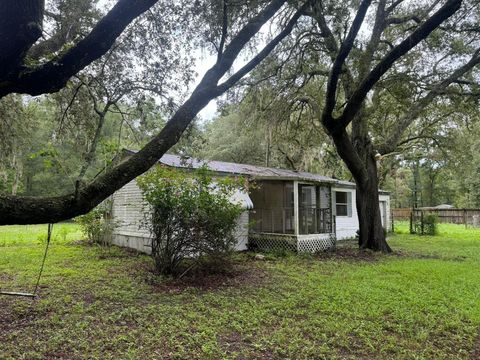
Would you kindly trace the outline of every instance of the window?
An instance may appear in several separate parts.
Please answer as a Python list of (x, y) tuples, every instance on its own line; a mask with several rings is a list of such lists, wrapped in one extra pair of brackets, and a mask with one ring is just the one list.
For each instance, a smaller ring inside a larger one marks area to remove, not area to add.
[(336, 216), (347, 216), (351, 217), (352, 215), (352, 207), (351, 192), (337, 191), (335, 192), (336, 212)]

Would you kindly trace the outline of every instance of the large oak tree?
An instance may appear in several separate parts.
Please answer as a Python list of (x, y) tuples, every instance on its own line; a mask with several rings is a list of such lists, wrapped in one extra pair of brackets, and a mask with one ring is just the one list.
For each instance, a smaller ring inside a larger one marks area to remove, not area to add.
[(295, 35), (295, 40), (277, 50), (277, 62), (262, 69), (258, 77), (277, 87), (278, 101), (272, 104), (291, 102), (293, 108), (292, 115), (296, 120), (298, 113), (298, 104), (304, 104), (310, 109), (312, 129), (327, 132), (340, 157), (348, 168), (357, 186), (357, 204), (360, 232), (359, 247), (390, 252), (381, 222), (378, 198), (378, 161), (408, 143), (431, 135), (431, 130), (439, 121), (448, 122), (449, 116), (430, 116), (432, 107), (454, 107), (449, 98), (471, 91), (477, 86), (478, 76), (471, 72), (480, 64), (478, 30), (478, 5), (476, 1), (449, 0), (412, 2), (405, 0), (358, 1), (317, 1), (307, 12), (311, 19)]
[[(78, 182), (74, 192), (56, 197), (33, 197), (0, 195), (0, 224), (19, 224), (56, 222), (86, 213), (115, 191), (153, 166), (162, 155), (177, 142), (182, 134), (201, 109), (214, 99), (232, 87), (266, 57), (283, 39), (289, 35), (306, 8), (306, 4), (300, 4), (298, 9), (287, 6), (285, 0), (273, 0), (266, 2), (252, 2), (229, 4), (225, 1), (221, 2), (218, 31), (213, 31), (210, 40), (215, 44), (217, 61), (205, 74), (188, 98), (176, 110), (160, 133), (155, 136), (140, 151), (112, 167), (89, 183)], [(71, 77), (77, 74), (107, 53), (124, 30), (134, 21), (157, 4), (158, 0), (119, 0), (91, 29), (87, 34), (72, 44), (63, 42), (66, 38), (60, 35), (43, 46), (41, 41), (43, 21), (46, 14), (44, 1), (7, 0), (0, 3), (0, 98), (16, 93), (36, 96), (56, 92), (65, 87)], [(252, 58), (236, 71), (232, 71), (232, 64), (265, 24), (272, 20), (280, 11), (284, 16), (277, 33)], [(44, 52), (35, 50), (42, 47), (48, 49), (62, 49), (51, 59), (42, 63), (31, 57)], [(207, 10), (218, 2), (199, 3)], [(234, 16), (243, 5), (246, 9), (241, 16)]]

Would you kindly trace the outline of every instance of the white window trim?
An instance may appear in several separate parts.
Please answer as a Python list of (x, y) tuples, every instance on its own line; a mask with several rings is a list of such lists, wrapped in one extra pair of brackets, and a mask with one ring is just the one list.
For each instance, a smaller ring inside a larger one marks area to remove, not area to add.
[[(336, 217), (345, 218), (350, 218), (353, 216), (352, 205), (352, 192), (347, 190), (334, 190), (335, 194), (335, 208), (334, 206), (335, 211), (335, 215)], [(339, 192), (346, 193), (347, 201), (346, 203), (341, 203), (337, 202), (337, 198), (336, 193)], [(338, 215), (337, 212), (337, 205), (342, 205), (346, 206), (347, 210), (347, 214), (345, 215)]]

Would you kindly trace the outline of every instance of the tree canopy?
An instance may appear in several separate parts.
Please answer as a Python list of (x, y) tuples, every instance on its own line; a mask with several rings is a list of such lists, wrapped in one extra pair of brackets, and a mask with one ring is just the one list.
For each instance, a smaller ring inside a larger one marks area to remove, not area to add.
[[(147, 170), (170, 148), (176, 143), (198, 113), (208, 102), (231, 88), (265, 58), (292, 30), (308, 4), (299, 4), (299, 8), (287, 6), (284, 0), (250, 2), (221, 6), (219, 17), (211, 17), (208, 12), (216, 2), (174, 5), (155, 1), (119, 1), (95, 23), (87, 34), (70, 44), (46, 61), (32, 61), (27, 54), (42, 35), (42, 26), (46, 13), (43, 1), (10, 1), (2, 2), (0, 28), (2, 35), (1, 50), (0, 97), (15, 93), (34, 95), (56, 92), (68, 85), (71, 78), (101, 58), (116, 46), (118, 40), (132, 22), (132, 28), (142, 23), (174, 37), (195, 33), (191, 28), (189, 33), (182, 29), (181, 24), (186, 23), (196, 27), (198, 21), (205, 33), (196, 38), (206, 46), (213, 45), (216, 55), (216, 62), (203, 76), (188, 98), (175, 107), (164, 127), (157, 133), (134, 155), (110, 167), (87, 184), (81, 181), (84, 171), (80, 173), (73, 192), (54, 197), (29, 197), (3, 194), (0, 198), (0, 224), (53, 222), (69, 218), (87, 212), (116, 190)], [(276, 34), (266, 41), (265, 45), (238, 70), (231, 71), (233, 63), (264, 25), (281, 12), (284, 21)], [(140, 58), (125, 70), (137, 73), (151, 56), (146, 50), (144, 62), (139, 62)], [(115, 68), (112, 73), (114, 80), (123, 79), (122, 72)], [(156, 76), (155, 87), (162, 83)], [(145, 44), (152, 44), (153, 39), (146, 39)], [(88, 151), (85, 157), (88, 163), (90, 156)], [(109, 89), (103, 87), (104, 97)], [(109, 94), (115, 96), (115, 91), (110, 89)], [(100, 71), (106, 70), (106, 66), (100, 66)], [(119, 68), (124, 65), (124, 56)], [(141, 34), (152, 34), (149, 30)], [(120, 89), (125, 90), (125, 83)], [(92, 102), (95, 94), (91, 93)], [(134, 51), (137, 45), (134, 41)], [(96, 146), (94, 140), (91, 145)]]

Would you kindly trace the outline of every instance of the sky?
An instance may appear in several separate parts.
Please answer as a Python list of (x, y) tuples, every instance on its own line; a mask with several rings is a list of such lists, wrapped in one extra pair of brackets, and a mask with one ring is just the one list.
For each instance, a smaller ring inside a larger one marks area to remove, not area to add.
[[(205, 73), (210, 67), (214, 65), (216, 58), (215, 56), (206, 52), (198, 50), (198, 56), (196, 56), (196, 61), (195, 70), (197, 75), (193, 88), (198, 85)], [(198, 117), (201, 118), (201, 122), (204, 122), (210, 120), (215, 117), (217, 110), (217, 103), (215, 99), (210, 101), (208, 105), (199, 113)]]

